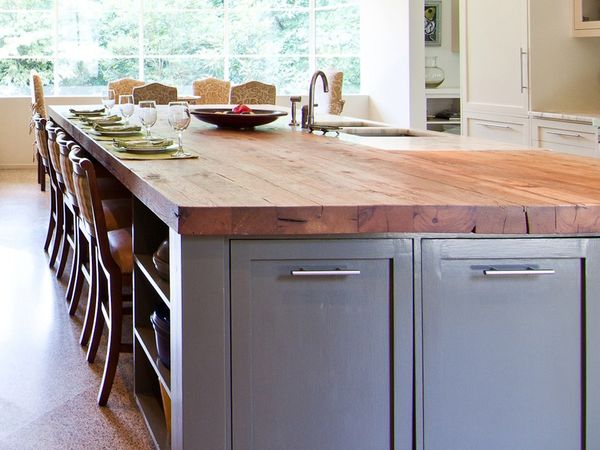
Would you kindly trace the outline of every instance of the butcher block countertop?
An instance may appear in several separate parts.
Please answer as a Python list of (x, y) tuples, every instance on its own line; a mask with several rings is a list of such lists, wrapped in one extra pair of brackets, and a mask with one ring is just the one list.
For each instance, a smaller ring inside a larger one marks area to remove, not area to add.
[[(87, 135), (79, 123), (69, 119), (68, 107), (53, 106), (49, 108), (51, 118), (112, 172), (165, 223), (182, 235), (231, 236), (333, 235), (395, 232), (424, 233), (551, 234), (600, 233), (600, 160), (559, 154), (541, 150), (514, 149), (498, 143), (498, 152), (488, 145), (485, 151), (457, 150), (456, 142), (446, 138), (398, 138), (398, 149), (406, 139), (412, 140), (411, 151), (376, 149), (330, 136), (313, 135), (287, 126), (290, 117), (281, 118), (276, 124), (243, 131), (219, 129), (194, 118), (184, 137), (184, 147), (198, 155), (198, 159), (134, 161), (120, 160)], [(174, 136), (165, 120), (166, 110), (159, 108), (159, 121), (151, 131), (162, 136)], [(431, 139), (437, 139), (434, 151), (426, 150)]]

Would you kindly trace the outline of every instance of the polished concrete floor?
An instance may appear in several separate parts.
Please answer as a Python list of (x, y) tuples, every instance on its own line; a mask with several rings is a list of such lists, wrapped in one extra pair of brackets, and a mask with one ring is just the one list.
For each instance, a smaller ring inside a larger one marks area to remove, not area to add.
[(104, 362), (103, 344), (95, 363), (89, 365), (85, 359), (85, 350), (78, 343), (83, 313), (84, 300), (74, 318), (67, 314), (64, 293), (68, 279), (68, 269), (61, 280), (56, 280), (54, 271), (48, 268), (48, 257), (42, 249), (48, 218), (48, 194), (40, 192), (33, 170), (0, 170), (0, 450), (11, 449), (152, 449), (153, 445), (133, 397), (132, 355), (122, 355), (114, 386), (107, 407), (97, 407), (96, 398)]

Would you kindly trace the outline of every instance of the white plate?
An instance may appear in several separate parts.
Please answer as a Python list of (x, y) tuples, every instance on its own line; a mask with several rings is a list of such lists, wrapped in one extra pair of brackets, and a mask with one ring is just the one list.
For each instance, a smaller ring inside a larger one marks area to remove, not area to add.
[(142, 134), (141, 130), (139, 131), (101, 131), (91, 130), (89, 133), (93, 135), (100, 136), (136, 136)]
[(113, 143), (113, 146), (117, 151), (122, 152), (131, 153), (146, 154), (161, 153), (172, 152), (177, 150), (177, 144), (173, 144), (167, 147), (161, 148), (157, 148), (139, 149), (141, 148), (133, 149), (129, 149), (125, 147), (120, 147)]

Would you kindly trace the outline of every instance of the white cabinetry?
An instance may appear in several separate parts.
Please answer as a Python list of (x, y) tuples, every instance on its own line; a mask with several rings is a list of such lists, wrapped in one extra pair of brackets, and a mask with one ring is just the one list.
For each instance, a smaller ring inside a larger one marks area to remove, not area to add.
[(461, 68), (463, 92), (462, 103), (463, 135), (496, 140), (516, 144), (529, 145), (529, 135), (528, 114), (529, 110), (528, 67), (528, 0), (507, 0), (500, 2), (493, 0), (461, 0), (461, 23), (462, 37)]
[(573, 4), (573, 36), (580, 37), (595, 37), (600, 36), (600, 0), (572, 0)]
[(477, 113), (465, 112), (463, 115), (463, 126), (465, 135), (519, 145), (528, 146), (530, 133), (529, 128), (529, 118), (520, 116), (507, 116), (490, 113)]
[(510, 115), (526, 116), (529, 110), (528, 91), (528, 63), (527, 59), (528, 41), (527, 0), (463, 0), (461, 4), (461, 19), (462, 41), (461, 54), (463, 97), (462, 112), (481, 112)]
[(600, 157), (599, 141), (598, 134), (598, 128), (590, 123), (562, 120), (556, 120), (540, 118), (532, 118), (531, 124), (532, 130), (532, 144), (541, 147), (549, 149), (584, 156), (589, 156)]

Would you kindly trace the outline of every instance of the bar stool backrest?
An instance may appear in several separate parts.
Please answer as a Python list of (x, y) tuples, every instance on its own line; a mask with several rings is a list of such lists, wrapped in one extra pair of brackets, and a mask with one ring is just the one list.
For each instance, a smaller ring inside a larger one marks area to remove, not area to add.
[(38, 149), (44, 166), (47, 167), (50, 163), (49, 159), (48, 140), (46, 128), (46, 119), (39, 114), (37, 112), (33, 117), (36, 144)]
[(30, 73), (31, 103), (32, 101), (32, 114), (36, 114), (36, 113), (45, 118), (47, 118), (47, 113), (46, 109), (42, 78), (34, 69)]
[(137, 104), (141, 101), (149, 100), (154, 101), (159, 105), (165, 105), (170, 102), (177, 101), (178, 95), (176, 87), (166, 85), (159, 83), (150, 83), (142, 86), (134, 87), (133, 90), (134, 103)]
[(275, 104), (276, 100), (276, 86), (274, 85), (267, 84), (257, 81), (249, 81), (249, 82), (231, 87), (230, 96), (230, 104)]
[(62, 131), (60, 127), (56, 126), (52, 121), (48, 120), (46, 125), (47, 135), (48, 137), (47, 141), (49, 156), (50, 161), (53, 169), (56, 175), (57, 180), (62, 189), (63, 182), (62, 171), (60, 164), (60, 153), (57, 141), (58, 132)]
[(231, 82), (210, 77), (203, 79), (193, 81), (193, 95), (201, 98), (195, 101), (198, 104), (228, 104), (231, 86)]
[(68, 139), (65, 133), (59, 131), (57, 141), (59, 152), (59, 157), (63, 182), (65, 187), (65, 194), (74, 205), (78, 205), (75, 188), (72, 165), (69, 159), (69, 154), (74, 147), (81, 150), (79, 146), (76, 145), (74, 141)]

